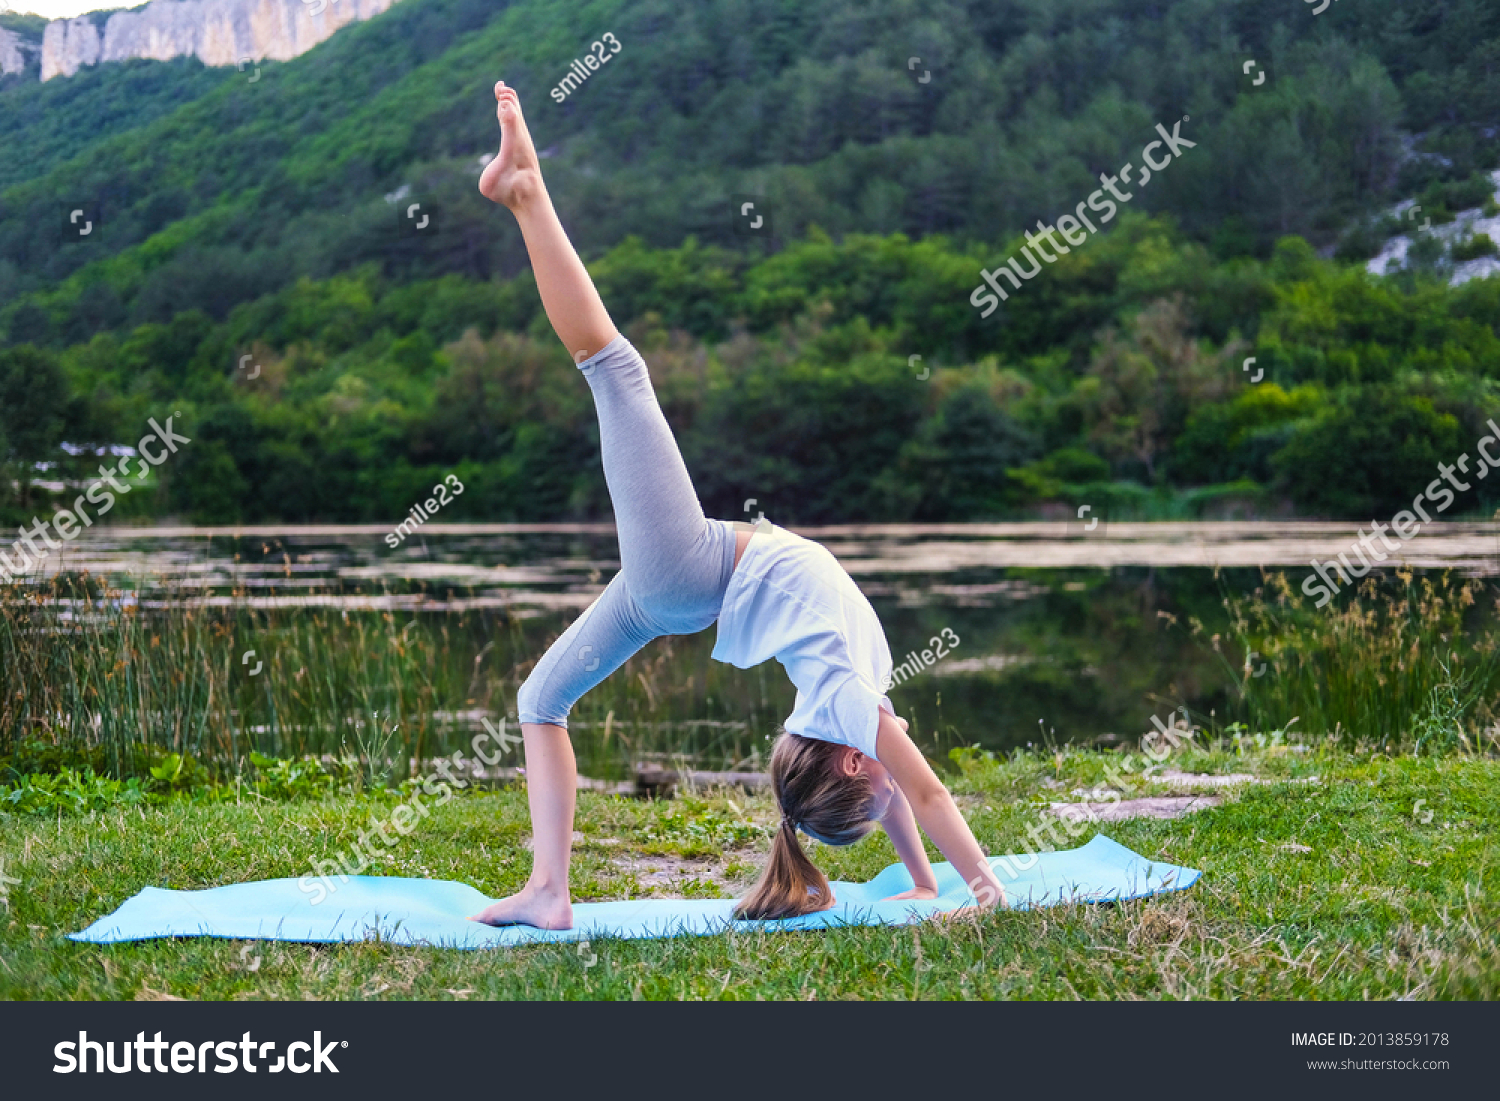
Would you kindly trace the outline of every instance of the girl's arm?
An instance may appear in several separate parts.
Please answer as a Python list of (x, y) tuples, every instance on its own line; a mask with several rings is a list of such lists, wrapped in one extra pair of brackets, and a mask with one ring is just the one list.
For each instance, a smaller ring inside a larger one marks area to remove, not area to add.
[(959, 873), (984, 908), (1005, 904), (1005, 890), (986, 860), (985, 855), (949, 793), (896, 718), (881, 709), (876, 744), (878, 759), (889, 772), (908, 802), (915, 820)]
[(937, 897), (937, 884), (910, 805), (898, 786), (881, 823), (899, 857), (912, 877), (915, 888), (890, 897), (891, 900), (914, 899), (930, 900)]

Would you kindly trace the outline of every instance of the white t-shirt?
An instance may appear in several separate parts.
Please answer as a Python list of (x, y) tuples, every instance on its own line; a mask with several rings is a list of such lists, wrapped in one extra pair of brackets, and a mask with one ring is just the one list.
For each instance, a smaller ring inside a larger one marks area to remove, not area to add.
[(879, 708), (894, 714), (894, 706), (881, 688), (891, 681), (892, 660), (883, 629), (872, 606), (834, 556), (822, 546), (762, 519), (732, 575), (720, 613), (713, 659), (747, 669), (775, 657), (785, 668), (797, 691), (794, 710), (783, 726), (791, 733), (854, 747), (874, 758)]

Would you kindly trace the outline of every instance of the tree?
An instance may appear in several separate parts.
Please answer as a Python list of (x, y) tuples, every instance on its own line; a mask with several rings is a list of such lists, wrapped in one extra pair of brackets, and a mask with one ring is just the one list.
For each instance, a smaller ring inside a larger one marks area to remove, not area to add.
[(1032, 460), (1039, 453), (1036, 435), (999, 406), (983, 384), (968, 383), (951, 391), (941, 402), (935, 415), (925, 419), (882, 480), (887, 487), (890, 515), (919, 522), (969, 521), (1002, 518), (1016, 497), (1008, 473)]
[(1080, 386), (1080, 397), (1091, 418), (1090, 436), (1117, 460), (1140, 462), (1151, 481), (1157, 478), (1157, 458), (1169, 449), (1194, 407), (1221, 399), (1235, 383), (1238, 372), (1232, 362), (1241, 346), (1233, 341), (1215, 354), (1188, 333), (1189, 321), (1181, 296), (1152, 303), (1132, 320), (1128, 337), (1115, 330), (1107, 331)]
[(31, 504), (31, 483), (36, 463), (57, 459), (69, 402), (69, 392), (66, 379), (54, 356), (28, 345), (0, 351), (0, 505), (5, 505), (10, 485), (15, 484), (15, 502), (24, 509)]
[[(1453, 464), (1466, 448), (1456, 417), (1436, 412), (1430, 399), (1402, 395), (1385, 386), (1353, 392), (1344, 402), (1307, 422), (1272, 461), (1298, 507), (1319, 515), (1363, 520), (1388, 517), (1405, 508), (1439, 475), (1438, 464)], [(1456, 507), (1466, 507), (1461, 494)]]

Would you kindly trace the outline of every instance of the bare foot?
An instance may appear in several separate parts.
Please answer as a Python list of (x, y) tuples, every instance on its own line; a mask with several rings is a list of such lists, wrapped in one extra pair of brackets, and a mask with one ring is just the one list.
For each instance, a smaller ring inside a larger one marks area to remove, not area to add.
[(571, 902), (567, 896), (554, 894), (533, 888), (529, 883), (521, 892), (495, 902), (480, 913), (467, 919), (493, 926), (521, 924), (552, 930), (571, 929), (573, 925)]
[(502, 82), (496, 83), (497, 115), (501, 130), (501, 144), (497, 156), (486, 165), (480, 179), (479, 189), (485, 197), (514, 211), (543, 191), (538, 158), (523, 117), (517, 93)]

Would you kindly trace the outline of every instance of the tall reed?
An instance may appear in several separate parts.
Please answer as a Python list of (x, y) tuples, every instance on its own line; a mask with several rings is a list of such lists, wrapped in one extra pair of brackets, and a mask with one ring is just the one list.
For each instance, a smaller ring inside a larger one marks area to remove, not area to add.
[[(409, 762), (468, 748), (483, 719), (514, 721), (515, 690), (563, 626), (550, 616), (527, 621), (503, 612), (373, 610), (344, 594), (329, 602), (323, 594), (252, 608), (240, 595), (211, 597), (173, 584), (139, 592), (104, 588), (86, 575), (64, 575), (45, 585), (0, 587), (0, 759), (35, 743), (72, 749), (81, 760), (99, 758), (117, 776), (140, 770), (142, 755), (175, 753), (191, 757), (221, 777), (241, 770), (252, 751), (279, 757), (327, 753), (365, 758), (367, 781), (406, 777)], [(576, 705), (570, 719), (581, 764), (595, 775), (621, 775), (636, 758), (677, 756), (715, 765), (753, 762), (790, 700), (789, 689), (758, 671), (746, 674), (708, 660), (708, 639), (666, 639), (651, 644)], [(503, 764), (522, 765), (518, 752)]]
[(126, 771), (140, 746), (182, 754), (228, 769), (253, 751), (279, 756), (341, 751), (369, 743), (369, 728), (393, 723), (403, 731), (402, 744), (419, 755), (432, 733), (437, 700), (462, 696), (465, 688), (448, 633), (412, 630), (416, 620), (386, 612), (359, 612), (316, 606), (258, 609), (170, 587), (147, 595), (99, 587), (88, 577), (60, 577), (44, 588), (9, 587), (0, 597), (0, 753), (10, 753), (27, 741), (101, 748), (112, 771)]
[(1416, 577), (1405, 569), (1384, 580), (1370, 577), (1323, 609), (1314, 608), (1282, 573), (1271, 575), (1251, 595), (1225, 597), (1232, 633), (1252, 658), (1237, 671), (1240, 692), (1233, 709), (1255, 730), (1288, 730), (1290, 739), (1329, 738), (1349, 749), (1436, 753), (1497, 747), (1497, 693), (1500, 689), (1500, 661), (1494, 627), (1497, 604), (1483, 582), (1444, 575)]

